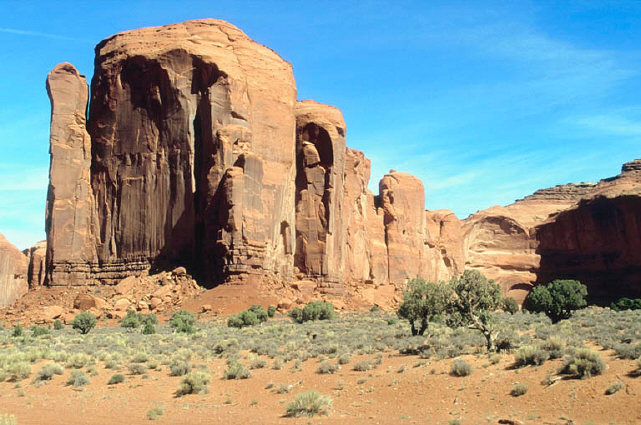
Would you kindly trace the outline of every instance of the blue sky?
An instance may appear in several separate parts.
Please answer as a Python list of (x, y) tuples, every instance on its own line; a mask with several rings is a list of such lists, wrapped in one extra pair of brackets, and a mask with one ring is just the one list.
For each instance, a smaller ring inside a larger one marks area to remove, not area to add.
[(390, 169), (410, 172), (424, 180), (427, 209), (451, 208), (460, 217), (497, 204), (507, 204), (540, 188), (571, 182), (592, 181), (617, 174), (622, 163), (641, 156), (641, 2), (555, 1), (484, 2), (426, 1), (405, 2), (217, 1), (41, 2), (0, 0), (0, 227), (0, 232), (22, 249), (43, 238), (48, 166), (49, 104), (45, 89), (45, 76), (55, 64), (68, 60), (90, 78), (93, 72), (93, 47), (102, 39), (123, 30), (208, 17), (228, 20), (293, 64), (299, 99), (313, 99), (342, 108), (347, 125), (348, 146), (364, 151), (372, 161), (371, 189), (376, 193), (379, 179)]

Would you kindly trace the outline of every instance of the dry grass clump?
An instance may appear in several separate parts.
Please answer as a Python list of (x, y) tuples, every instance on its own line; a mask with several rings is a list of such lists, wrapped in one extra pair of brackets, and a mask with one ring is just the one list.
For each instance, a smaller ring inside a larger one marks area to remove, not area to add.
[(307, 416), (312, 417), (318, 415), (329, 415), (329, 411), (331, 407), (332, 401), (330, 397), (322, 395), (316, 391), (308, 391), (297, 395), (293, 401), (286, 406), (286, 416), (291, 417), (296, 417)]

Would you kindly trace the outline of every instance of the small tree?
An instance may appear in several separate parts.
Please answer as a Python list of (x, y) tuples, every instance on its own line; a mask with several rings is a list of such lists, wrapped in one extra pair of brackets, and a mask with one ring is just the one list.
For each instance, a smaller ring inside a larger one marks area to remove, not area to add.
[(531, 311), (536, 312), (543, 312), (555, 323), (561, 320), (570, 318), (573, 312), (578, 309), (585, 307), (587, 303), (585, 299), (587, 295), (587, 287), (576, 280), (554, 280), (546, 285), (535, 286), (529, 295), (526, 300), (526, 308)]
[(500, 286), (493, 281), (485, 278), (480, 272), (473, 270), (466, 270), (460, 277), (451, 279), (450, 286), (454, 293), (451, 303), (447, 309), (449, 313), (447, 321), (450, 326), (467, 326), (472, 329), (479, 330), (486, 338), (488, 351), (495, 351), (499, 330), (492, 312), (504, 306)]
[(77, 314), (71, 323), (73, 329), (80, 330), (81, 334), (85, 334), (89, 333), (91, 329), (95, 327), (97, 323), (97, 318), (90, 312), (87, 311)]
[(428, 322), (433, 320), (444, 313), (450, 301), (450, 290), (443, 282), (435, 283), (427, 282), (421, 278), (416, 278), (409, 281), (407, 288), (403, 296), (403, 303), (401, 304), (397, 313), (400, 318), (407, 319), (410, 323), (412, 335), (423, 335), (428, 327)]
[(518, 303), (514, 298), (510, 297), (505, 297), (504, 300), (503, 310), (511, 314), (514, 314), (520, 311), (520, 307)]

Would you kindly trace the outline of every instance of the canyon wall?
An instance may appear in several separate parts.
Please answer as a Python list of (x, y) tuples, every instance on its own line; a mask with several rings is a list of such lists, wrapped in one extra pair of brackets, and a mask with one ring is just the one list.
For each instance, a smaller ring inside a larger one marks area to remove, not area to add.
[(8, 242), (4, 236), (0, 233), (0, 308), (9, 305), (28, 291), (28, 282), (27, 278), (28, 266), (28, 260), (26, 256), (18, 250), (15, 246)]

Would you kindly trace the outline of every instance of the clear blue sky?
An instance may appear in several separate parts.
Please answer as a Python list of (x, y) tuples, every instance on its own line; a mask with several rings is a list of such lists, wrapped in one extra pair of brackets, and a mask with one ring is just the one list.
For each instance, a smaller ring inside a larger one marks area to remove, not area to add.
[(69, 61), (90, 78), (93, 72), (93, 47), (102, 39), (123, 30), (208, 17), (228, 20), (293, 64), (300, 99), (313, 99), (342, 108), (347, 124), (348, 146), (364, 151), (373, 163), (371, 187), (376, 194), (378, 181), (390, 168), (419, 175), (426, 187), (427, 209), (451, 208), (460, 218), (495, 204), (507, 204), (540, 188), (569, 182), (592, 181), (617, 174), (622, 163), (641, 156), (641, 1), (417, 2), (218, 1), (41, 2), (0, 0), (0, 232), (22, 249), (43, 238), (48, 166), (49, 104), (45, 89), (45, 76), (58, 62)]

